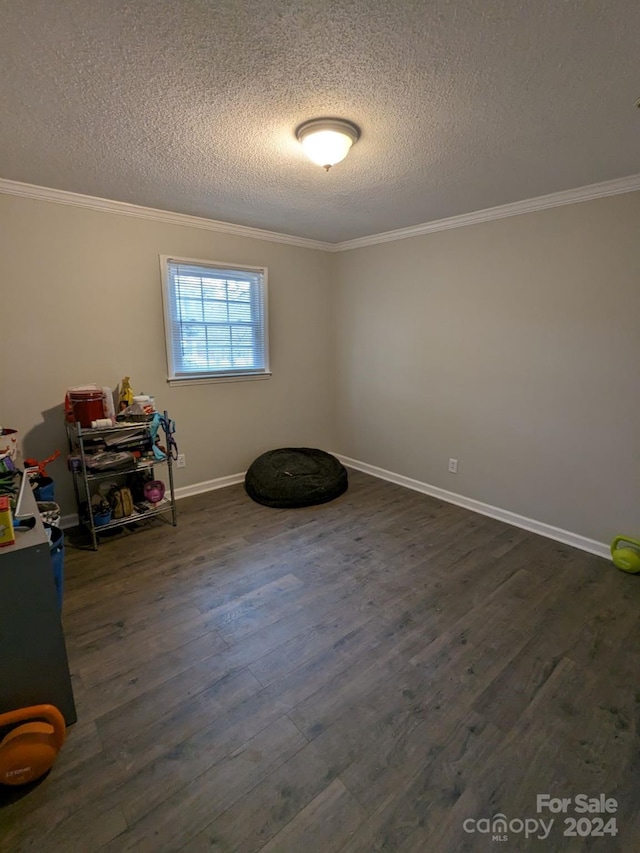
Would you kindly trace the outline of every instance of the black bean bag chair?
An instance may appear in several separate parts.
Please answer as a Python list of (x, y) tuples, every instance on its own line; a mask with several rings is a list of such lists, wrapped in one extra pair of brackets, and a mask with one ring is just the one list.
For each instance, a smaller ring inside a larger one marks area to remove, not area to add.
[(321, 504), (332, 500), (345, 492), (348, 487), (347, 471), (335, 457), (321, 450), (308, 448), (281, 448), (264, 453), (255, 460), (248, 469), (245, 479), (245, 488), (248, 495), (255, 501), (266, 506), (281, 508), (294, 508)]

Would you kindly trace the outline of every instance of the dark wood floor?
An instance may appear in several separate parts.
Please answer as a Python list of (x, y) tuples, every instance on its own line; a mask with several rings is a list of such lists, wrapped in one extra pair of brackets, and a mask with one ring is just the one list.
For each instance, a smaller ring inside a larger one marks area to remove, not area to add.
[[(640, 850), (640, 761), (636, 728), (640, 717), (640, 579), (620, 573), (604, 560), (352, 471), (347, 494), (326, 506), (290, 511), (266, 509), (248, 500), (241, 485), (181, 501), (178, 529), (162, 526), (104, 543), (98, 553), (67, 549), (64, 621), (79, 717), (51, 774), (25, 796), (5, 795), (0, 815), (0, 848), (4, 851), (225, 851), (455, 853), (482, 849), (632, 851)], [(507, 844), (464, 831), (462, 822), (503, 813), (509, 818), (536, 818), (536, 793), (565, 797), (603, 793), (618, 800), (618, 837), (565, 839), (562, 814), (545, 842), (512, 833)]]

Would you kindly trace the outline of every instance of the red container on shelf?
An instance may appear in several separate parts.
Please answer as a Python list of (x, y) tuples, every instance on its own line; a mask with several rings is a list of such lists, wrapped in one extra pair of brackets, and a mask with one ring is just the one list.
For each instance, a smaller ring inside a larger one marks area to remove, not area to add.
[(102, 390), (75, 390), (71, 389), (68, 393), (71, 407), (73, 421), (80, 423), (83, 428), (91, 429), (92, 421), (104, 418), (104, 398)]

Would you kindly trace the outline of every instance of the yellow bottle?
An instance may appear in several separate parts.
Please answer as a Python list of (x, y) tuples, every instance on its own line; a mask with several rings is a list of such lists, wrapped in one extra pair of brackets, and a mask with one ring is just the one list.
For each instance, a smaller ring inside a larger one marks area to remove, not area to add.
[(130, 377), (126, 376), (122, 379), (120, 391), (118, 409), (120, 413), (133, 403), (133, 391), (130, 384)]
[(8, 496), (0, 496), (0, 547), (11, 545), (15, 543), (15, 539), (12, 514), (10, 507)]

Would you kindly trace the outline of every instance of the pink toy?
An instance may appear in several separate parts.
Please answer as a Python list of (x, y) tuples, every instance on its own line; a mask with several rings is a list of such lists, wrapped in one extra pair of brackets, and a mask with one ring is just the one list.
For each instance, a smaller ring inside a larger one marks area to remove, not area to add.
[(145, 499), (155, 505), (163, 499), (165, 492), (165, 486), (163, 482), (158, 480), (153, 480), (144, 484), (144, 493)]

